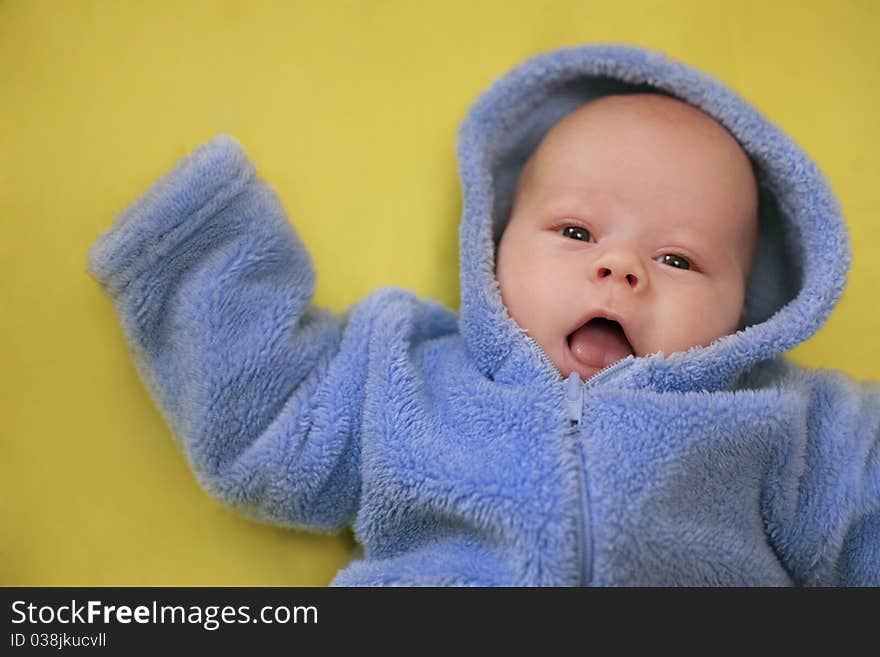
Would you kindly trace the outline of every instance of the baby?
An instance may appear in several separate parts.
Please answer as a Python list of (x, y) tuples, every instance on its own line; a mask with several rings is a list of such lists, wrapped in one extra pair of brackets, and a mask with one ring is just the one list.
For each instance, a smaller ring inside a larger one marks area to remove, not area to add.
[(742, 327), (746, 314), (744, 298), (758, 236), (758, 188), (747, 156), (726, 129), (704, 113), (680, 101), (656, 94), (608, 95), (571, 112), (550, 131), (526, 165), (517, 188), (512, 213), (498, 248), (496, 273), (505, 306), (564, 376), (575, 370), (584, 380), (624, 356), (674, 352), (709, 343)]
[(260, 521), (330, 533), (351, 525), (364, 553), (336, 575), (335, 585), (880, 585), (880, 387), (831, 372), (793, 365), (783, 354), (818, 331), (842, 292), (850, 259), (840, 209), (819, 170), (785, 134), (724, 85), (683, 64), (632, 46), (595, 45), (538, 55), (498, 80), (470, 109), (457, 141), (465, 201), (461, 226), (461, 312), (396, 288), (379, 289), (340, 316), (311, 304), (316, 279), (310, 258), (279, 201), (234, 139), (221, 135), (194, 151), (123, 213), (89, 253), (89, 271), (113, 298), (139, 371), (206, 491)]

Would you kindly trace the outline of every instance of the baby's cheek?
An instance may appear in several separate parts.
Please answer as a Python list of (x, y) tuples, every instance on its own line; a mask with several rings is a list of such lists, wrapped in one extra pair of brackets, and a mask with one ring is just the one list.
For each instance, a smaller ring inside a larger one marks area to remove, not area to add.
[(737, 290), (727, 289), (714, 294), (710, 294), (704, 303), (695, 312), (705, 319), (696, 325), (701, 328), (701, 335), (699, 341), (694, 344), (707, 346), (719, 338), (734, 333), (738, 328), (742, 307), (741, 299)]
[(531, 317), (530, 300), (534, 295), (528, 284), (528, 278), (524, 278), (521, 273), (505, 267), (497, 277), (502, 301), (509, 314), (520, 327), (528, 327)]
[(660, 350), (667, 354), (673, 352), (684, 351), (697, 346), (707, 346), (719, 338), (735, 332), (739, 324), (741, 307), (736, 290), (711, 288), (692, 290), (680, 296), (677, 303), (668, 307), (669, 312), (662, 313), (657, 328), (663, 327), (657, 333), (660, 343)]

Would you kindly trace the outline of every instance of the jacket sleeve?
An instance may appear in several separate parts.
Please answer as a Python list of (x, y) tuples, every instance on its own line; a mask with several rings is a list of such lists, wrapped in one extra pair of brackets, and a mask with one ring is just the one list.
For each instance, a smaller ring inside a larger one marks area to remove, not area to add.
[(220, 136), (195, 150), (118, 217), (112, 227), (98, 239), (89, 252), (88, 271), (112, 298), (139, 372), (204, 488), (227, 504), (259, 520), (322, 531), (335, 531), (352, 522), (359, 495), (359, 419), (366, 372), (363, 339), (349, 315), (341, 316), (310, 306), (315, 280), (313, 264), (272, 190), (258, 178), (240, 145), (232, 137)]
[(795, 367), (797, 384), (803, 394), (803, 439), (794, 442), (782, 467), (792, 476), (784, 478), (788, 492), (778, 495), (768, 522), (770, 539), (796, 584), (815, 586), (880, 586), (880, 386), (874, 381), (858, 381), (840, 372)]

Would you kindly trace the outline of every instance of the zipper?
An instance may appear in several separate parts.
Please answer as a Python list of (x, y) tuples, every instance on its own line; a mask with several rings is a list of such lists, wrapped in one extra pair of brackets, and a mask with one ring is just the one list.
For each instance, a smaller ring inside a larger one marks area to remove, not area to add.
[(586, 517), (589, 512), (589, 500), (587, 494), (587, 487), (586, 474), (578, 444), (578, 432), (577, 428), (582, 416), (584, 388), (577, 372), (572, 372), (565, 381), (565, 402), (570, 425), (568, 429), (569, 441), (576, 463), (580, 504), (577, 514), (577, 586), (584, 586), (589, 583), (591, 555), (590, 545), (587, 539)]
[[(565, 392), (564, 398), (569, 425), (570, 448), (573, 452), (577, 465), (580, 498), (581, 502), (580, 511), (577, 515), (578, 547), (578, 586), (587, 586), (592, 578), (592, 535), (588, 526), (588, 519), (590, 515), (590, 503), (587, 473), (583, 463), (577, 441), (578, 433), (577, 427), (582, 420), (583, 410), (583, 399), (585, 391), (613, 373), (623, 369), (634, 362), (636, 356), (630, 355), (600, 370), (582, 382), (578, 373), (574, 371), (563, 381)], [(550, 371), (558, 371), (547, 355), (534, 338), (525, 335), (527, 340), (531, 342)]]
[(580, 511), (577, 515), (578, 533), (578, 586), (587, 586), (592, 578), (592, 559), (593, 555), (592, 538), (589, 523), (591, 512), (591, 503), (589, 495), (589, 476), (583, 462), (577, 439), (578, 435), (577, 427), (582, 420), (583, 410), (583, 399), (585, 390), (593, 386), (600, 380), (630, 364), (635, 358), (631, 355), (604, 368), (582, 383), (578, 373), (573, 371), (565, 381), (565, 403), (570, 425), (569, 430), (571, 446), (576, 460), (581, 504)]

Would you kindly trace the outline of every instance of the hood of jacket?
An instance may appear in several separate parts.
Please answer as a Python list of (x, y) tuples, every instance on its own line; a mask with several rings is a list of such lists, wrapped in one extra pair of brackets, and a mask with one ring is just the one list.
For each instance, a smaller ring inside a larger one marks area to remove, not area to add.
[(694, 105), (726, 127), (751, 159), (759, 190), (760, 237), (746, 294), (747, 314), (745, 327), (708, 345), (664, 356), (660, 353), (635, 358), (617, 379), (619, 386), (685, 391), (730, 388), (748, 367), (785, 352), (811, 337), (828, 318), (844, 289), (851, 260), (849, 239), (838, 201), (820, 169), (790, 137), (735, 92), (707, 74), (657, 52), (629, 45), (597, 44), (553, 51), (531, 58), (498, 79), (473, 103), (459, 130), (457, 150), (463, 194), (463, 215), (460, 230), (461, 289), (460, 331), (481, 372), (489, 378), (529, 374), (521, 369), (542, 368), (534, 347), (504, 308), (495, 274), (495, 247), (507, 220), (520, 171), (545, 134), (566, 115), (584, 103), (608, 94), (657, 92)]

